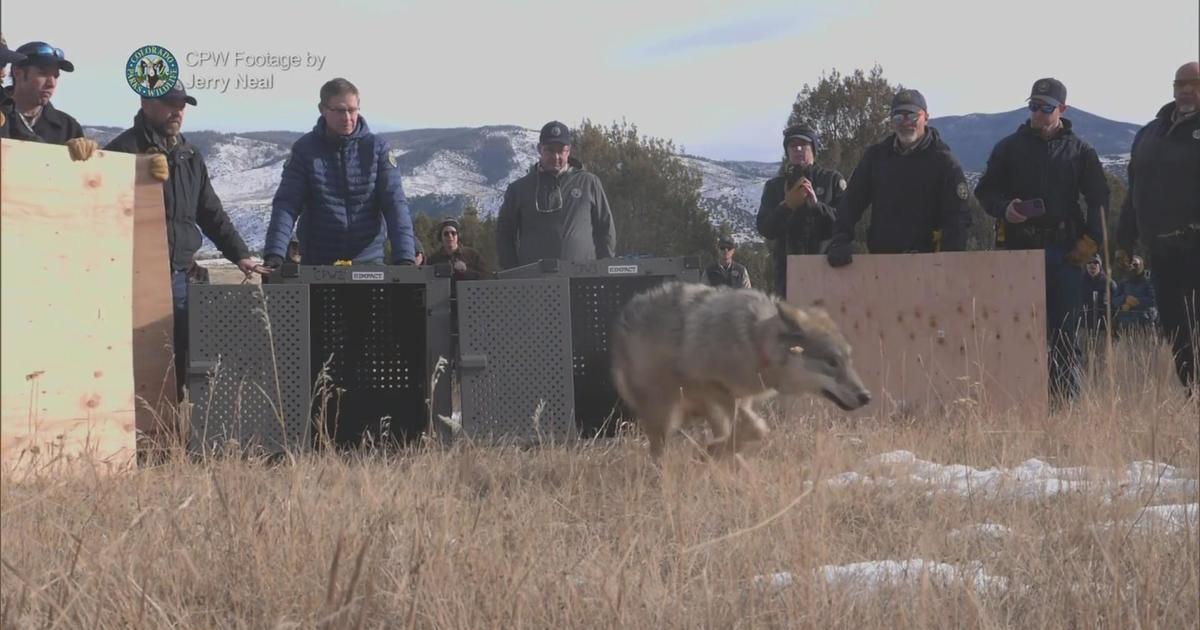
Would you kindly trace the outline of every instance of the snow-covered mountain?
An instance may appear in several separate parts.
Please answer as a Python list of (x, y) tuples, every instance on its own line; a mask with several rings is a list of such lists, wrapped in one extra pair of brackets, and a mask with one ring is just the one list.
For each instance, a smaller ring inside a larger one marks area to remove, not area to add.
[[(401, 154), (399, 159), (404, 185), (412, 210), (436, 217), (458, 214), (470, 203), (487, 216), (497, 212), (507, 185), (527, 172), (536, 159), (537, 131), (509, 125), (473, 128), (427, 129), (382, 133)], [(273, 197), (292, 143), (301, 136), (301, 132), (273, 131), (231, 134), (203, 131), (186, 133), (188, 140), (205, 156), (214, 188), (245, 241), (255, 251), (264, 243)], [(753, 226), (763, 185), (778, 170), (778, 162), (724, 161), (693, 155), (679, 157), (702, 176), (701, 202), (715, 224), (727, 224), (739, 242), (761, 241)], [(997, 119), (996, 124), (983, 125), (997, 137), (977, 137), (981, 125), (971, 125), (973, 136), (955, 116), (931, 121), (943, 124), (963, 147), (989, 145), (1011, 131), (1011, 113), (971, 116)], [(1102, 157), (1105, 168), (1123, 178), (1129, 153), (1117, 153), (1119, 142), (1111, 143), (1111, 153)], [(121, 130), (110, 127), (87, 127), (84, 131), (103, 145)], [(204, 257), (219, 255), (207, 240), (199, 256)], [(977, 181), (979, 168), (965, 162), (971, 182)], [(1111, 135), (1126, 134), (1132, 125), (1113, 123), (1120, 126)]]

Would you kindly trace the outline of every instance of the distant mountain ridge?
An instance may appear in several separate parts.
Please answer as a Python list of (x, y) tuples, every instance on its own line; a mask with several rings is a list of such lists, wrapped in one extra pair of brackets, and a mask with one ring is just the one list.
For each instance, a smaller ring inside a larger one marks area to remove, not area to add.
[[(486, 215), (497, 212), (508, 184), (526, 173), (536, 160), (537, 131), (511, 125), (494, 125), (472, 128), (420, 129), (381, 133), (400, 153), (399, 162), (411, 210), (437, 217), (458, 214), (468, 203), (476, 206)], [(293, 143), (305, 132), (280, 130), (230, 133), (185, 130), (185, 136), (206, 159), (215, 190), (247, 244), (256, 251), (262, 245), (270, 216), (271, 202), (280, 180), (283, 165)], [(716, 224), (727, 223), (740, 241), (760, 241), (754, 226), (763, 184), (778, 171), (779, 162), (729, 161), (685, 154), (678, 157), (702, 175), (701, 203)], [(973, 182), (986, 165), (986, 159), (997, 140), (1013, 132), (1028, 117), (1025, 109), (1010, 112), (941, 117), (930, 120), (959, 158)], [(1077, 109), (1066, 112), (1078, 134), (1098, 149), (1108, 169), (1124, 177), (1124, 165), (1137, 125), (1108, 120)], [(103, 145), (123, 130), (115, 127), (86, 127), (85, 133)], [(218, 255), (210, 243), (205, 243), (201, 256)]]

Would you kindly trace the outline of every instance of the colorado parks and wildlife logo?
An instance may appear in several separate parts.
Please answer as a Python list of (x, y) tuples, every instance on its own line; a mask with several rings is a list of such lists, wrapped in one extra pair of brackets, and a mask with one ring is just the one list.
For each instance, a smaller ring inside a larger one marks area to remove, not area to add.
[(179, 78), (179, 65), (176, 57), (165, 48), (155, 45), (146, 45), (137, 49), (128, 59), (125, 73), (128, 85), (142, 97), (153, 98), (162, 96), (172, 89)]

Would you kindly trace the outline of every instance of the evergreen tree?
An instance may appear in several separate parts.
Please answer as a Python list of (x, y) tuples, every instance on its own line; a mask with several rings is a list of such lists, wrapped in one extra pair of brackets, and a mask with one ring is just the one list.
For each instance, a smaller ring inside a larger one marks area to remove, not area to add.
[(668, 140), (639, 135), (636, 125), (623, 122), (604, 127), (584, 120), (576, 132), (572, 155), (582, 161), (586, 169), (600, 178), (611, 206), (616, 227), (618, 255), (652, 256), (657, 257), (692, 255), (711, 257), (718, 236), (707, 213), (700, 206), (701, 175), (677, 157), (675, 144)]

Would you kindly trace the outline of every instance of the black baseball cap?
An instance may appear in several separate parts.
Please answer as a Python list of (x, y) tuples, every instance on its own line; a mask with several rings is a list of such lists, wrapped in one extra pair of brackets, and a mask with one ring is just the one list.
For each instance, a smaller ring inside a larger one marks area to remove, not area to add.
[(919, 91), (912, 89), (903, 89), (896, 93), (892, 100), (891, 109), (892, 113), (901, 112), (907, 112), (916, 113), (922, 111), (928, 111), (925, 98)]
[(556, 121), (551, 121), (544, 126), (541, 130), (539, 138), (539, 144), (556, 143), (566, 145), (572, 145), (572, 135), (570, 129), (563, 123)]
[(1067, 97), (1067, 91), (1065, 85), (1059, 80), (1052, 78), (1043, 78), (1036, 81), (1031, 88), (1031, 95), (1027, 100), (1031, 101), (1034, 100), (1040, 101), (1050, 105), (1059, 106), (1064, 105)]
[(34, 41), (22, 45), (15, 51), (25, 57), (21, 60), (13, 63), (20, 66), (41, 65), (55, 65), (61, 70), (67, 72), (74, 72), (74, 64), (65, 59), (65, 54), (62, 49), (54, 47), (44, 42)]
[(162, 100), (183, 101), (189, 105), (196, 106), (197, 104), (195, 97), (188, 95), (182, 81), (177, 80), (173, 87), (168, 91), (162, 95), (154, 98), (156, 100)]

